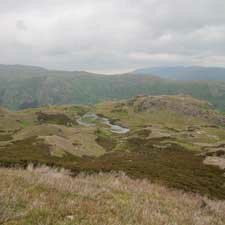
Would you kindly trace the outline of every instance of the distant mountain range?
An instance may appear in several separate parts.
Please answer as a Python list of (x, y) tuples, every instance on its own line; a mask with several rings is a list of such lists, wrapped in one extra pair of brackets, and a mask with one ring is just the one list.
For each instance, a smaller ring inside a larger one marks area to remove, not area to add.
[(144, 68), (136, 70), (132, 73), (144, 75), (155, 75), (164, 78), (178, 80), (197, 80), (202, 81), (200, 80), (215, 81), (225, 81), (225, 68), (217, 67), (200, 67), (195, 66), (191, 67), (160, 67)]
[(103, 101), (129, 98), (138, 95), (190, 95), (194, 97), (208, 101), (221, 110), (225, 111), (225, 82), (217, 81), (207, 81), (209, 80), (198, 81), (197, 75), (195, 80), (188, 81), (184, 80), (180, 81), (175, 80), (171, 75), (168, 79), (157, 77), (158, 73), (153, 73), (155, 76), (147, 74), (137, 74), (133, 73), (117, 75), (106, 75), (90, 73), (83, 71), (59, 71), (49, 70), (39, 67), (26, 66), (16, 65), (12, 66), (8, 65), (0, 65), (0, 105), (12, 109), (21, 109), (40, 106), (50, 104), (60, 105), (61, 104), (94, 104)]

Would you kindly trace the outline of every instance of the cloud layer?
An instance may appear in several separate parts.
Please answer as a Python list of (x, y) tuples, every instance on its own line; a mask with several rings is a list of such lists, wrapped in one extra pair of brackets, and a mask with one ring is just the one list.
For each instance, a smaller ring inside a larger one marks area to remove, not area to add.
[(0, 40), (0, 63), (9, 64), (26, 64), (39, 65), (54, 69), (83, 70), (106, 72), (120, 72), (134, 69), (140, 67), (166, 65), (194, 65), (217, 66), (225, 66), (225, 0), (219, 0), (113, 0), (39, 0), (9, 0), (0, 2), (0, 27), (1, 31)]

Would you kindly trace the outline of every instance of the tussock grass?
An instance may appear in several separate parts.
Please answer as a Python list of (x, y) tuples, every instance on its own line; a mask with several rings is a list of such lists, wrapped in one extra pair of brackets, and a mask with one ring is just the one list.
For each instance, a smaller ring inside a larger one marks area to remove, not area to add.
[(6, 225), (30, 225), (34, 224), (57, 225), (70, 225), (74, 224), (85, 225), (162, 225), (166, 224), (169, 225), (223, 225), (225, 222), (225, 201), (214, 201), (197, 195), (184, 193), (180, 191), (170, 189), (151, 183), (146, 180), (133, 180), (122, 173), (118, 173), (87, 175), (81, 174), (74, 178), (68, 176), (68, 172), (64, 170), (60, 171), (42, 167), (34, 169), (31, 166), (26, 170), (0, 169), (0, 223)]
[[(217, 167), (203, 164), (204, 156), (200, 156), (193, 152), (187, 150), (177, 144), (172, 143), (168, 146), (161, 149), (153, 147), (166, 139), (164, 138), (146, 139), (134, 137), (126, 139), (121, 147), (125, 151), (118, 151), (108, 153), (98, 157), (79, 157), (67, 152), (61, 157), (52, 153), (51, 147), (41, 139), (34, 137), (30, 137), (32, 138), (16, 141), (12, 144), (0, 149), (0, 165), (8, 168), (18, 166), (24, 168), (30, 163), (37, 165), (44, 164), (55, 168), (55, 166), (68, 169), (72, 171), (74, 175), (84, 171), (91, 173), (118, 171), (123, 171), (132, 178), (146, 178), (155, 182), (159, 182), (167, 186), (201, 194), (206, 195), (212, 198), (225, 199), (225, 191), (224, 184), (225, 182), (224, 171)], [(110, 143), (107, 138), (105, 142), (103, 142), (108, 149)], [(109, 137), (106, 135), (101, 133), (101, 137)]]

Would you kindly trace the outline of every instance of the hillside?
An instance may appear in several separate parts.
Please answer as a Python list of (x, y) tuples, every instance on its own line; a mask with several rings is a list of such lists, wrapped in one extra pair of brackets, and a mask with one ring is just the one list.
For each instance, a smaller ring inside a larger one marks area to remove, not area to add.
[(31, 162), (36, 166), (42, 164), (55, 167), (62, 167), (70, 170), (73, 175), (83, 172), (93, 173), (97, 172), (124, 171), (128, 176), (139, 179), (146, 178), (157, 183), (191, 192), (195, 192), (212, 198), (225, 199), (224, 183), (225, 155), (224, 141), (225, 137), (225, 116), (217, 111), (207, 102), (195, 99), (189, 96), (138, 96), (128, 100), (114, 101), (109, 101), (92, 106), (78, 106), (74, 105), (50, 106), (34, 109), (28, 109), (15, 112), (4, 109), (0, 109), (0, 165), (6, 167), (21, 167), (26, 168)]
[(65, 171), (59, 171), (43, 167), (33, 170), (30, 165), (27, 170), (0, 169), (0, 189), (1, 187), (0, 200), (1, 204), (0, 211), (0, 223), (6, 225), (44, 224), (47, 225), (67, 225), (74, 224), (85, 225), (89, 224), (96, 225), (113, 225), (117, 224), (130, 225), (147, 225), (152, 224), (157, 225), (166, 224), (171, 225), (175, 224), (180, 225), (223, 225), (225, 222), (225, 201), (213, 201), (198, 195), (189, 194), (174, 190), (169, 189), (149, 182), (145, 180), (133, 180), (121, 173), (101, 174), (88, 176), (84, 175), (80, 175), (74, 178), (69, 177)]
[(140, 94), (153, 95), (177, 95), (179, 94), (190, 95), (194, 97), (208, 101), (221, 110), (225, 111), (225, 83), (213, 81), (177, 81), (159, 78), (153, 76), (145, 75), (141, 76), (132, 74), (114, 75), (109, 76), (89, 73), (80, 71), (69, 72), (65, 71), (52, 71), (41, 68), (21, 66), (0, 66), (0, 105), (12, 109), (21, 109), (33, 107), (37, 107), (50, 104), (56, 105), (65, 104), (94, 104), (103, 101), (108, 100), (129, 98)]
[(225, 81), (225, 68), (219, 67), (207, 67), (194, 66), (190, 67), (159, 67), (145, 68), (139, 69), (134, 71), (135, 74), (148, 75), (153, 75), (158, 76), (162, 78), (164, 78), (176, 80), (188, 80), (211, 81)]

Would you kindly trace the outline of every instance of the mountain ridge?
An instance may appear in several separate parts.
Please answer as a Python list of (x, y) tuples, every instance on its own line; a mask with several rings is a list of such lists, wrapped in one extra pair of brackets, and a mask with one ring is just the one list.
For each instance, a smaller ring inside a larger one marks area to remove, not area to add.
[(175, 66), (173, 67), (153, 67), (137, 69), (138, 70), (133, 71), (134, 74), (145, 75), (155, 75), (161, 77), (161, 78), (165, 78), (177, 80), (185, 80), (214, 81), (225, 81), (225, 68), (223, 67), (211, 67), (191, 66)]
[[(83, 71), (77, 71), (69, 72), (44, 70), (31, 67), (26, 68), (26, 66), (22, 66), (22, 70), (13, 70), (13, 75), (11, 72), (7, 73), (0, 68), (0, 105), (6, 107), (13, 109), (20, 109), (32, 107), (37, 107), (49, 104), (53, 105), (68, 104), (94, 104), (99, 102), (108, 100), (129, 98), (134, 96), (143, 94), (148, 95), (176, 95), (180, 94), (189, 95), (203, 100), (207, 100), (219, 109), (225, 111), (225, 104), (224, 100), (225, 96), (225, 82), (211, 81), (187, 81), (167, 79), (154, 76), (133, 74), (129, 73), (118, 75), (110, 75), (96, 74)], [(11, 68), (10, 66), (6, 68)]]

